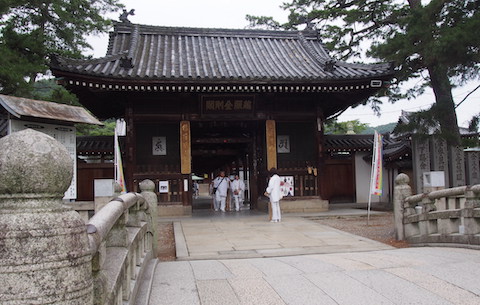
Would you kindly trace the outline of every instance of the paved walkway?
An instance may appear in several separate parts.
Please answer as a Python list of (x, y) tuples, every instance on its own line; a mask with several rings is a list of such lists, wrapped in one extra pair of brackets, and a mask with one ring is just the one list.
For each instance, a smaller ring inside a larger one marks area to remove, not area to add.
[[(267, 215), (248, 211), (238, 213), (214, 214), (210, 212), (196, 213), (194, 217), (175, 220), (175, 229), (178, 261), (172, 262), (151, 261), (151, 268), (139, 293), (138, 304), (158, 305), (163, 304), (217, 304), (221, 305), (234, 304), (425, 304), (480, 304), (480, 251), (454, 248), (418, 248), (396, 249), (378, 242), (330, 228), (296, 215), (285, 215), (282, 223), (270, 223), (266, 221)], [(365, 211), (344, 209), (316, 215), (353, 214), (365, 213)]]
[[(280, 223), (268, 223), (266, 214), (247, 211), (240, 213), (207, 212), (192, 218), (174, 222), (177, 246), (177, 260), (253, 258), (326, 253), (351, 252), (391, 249), (390, 246), (365, 238), (354, 235), (322, 225), (296, 215), (285, 215)], [(181, 241), (183, 236), (185, 241)]]

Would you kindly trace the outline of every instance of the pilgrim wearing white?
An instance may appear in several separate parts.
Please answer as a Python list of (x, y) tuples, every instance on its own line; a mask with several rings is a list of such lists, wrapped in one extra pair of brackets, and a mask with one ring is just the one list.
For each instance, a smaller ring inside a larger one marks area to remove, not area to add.
[(233, 196), (235, 203), (235, 207), (236, 211), (239, 211), (240, 207), (240, 201), (241, 201), (243, 197), (243, 193), (245, 189), (245, 185), (244, 181), (239, 179), (238, 174), (233, 181), (231, 183), (231, 188)]
[(274, 174), (270, 179), (265, 194), (269, 197), (271, 205), (272, 213), (272, 222), (277, 222), (281, 221), (281, 214), (280, 210), (279, 201), (283, 198), (280, 187), (281, 185), (281, 178), (276, 174)]
[(216, 187), (215, 198), (215, 205), (214, 207), (217, 212), (219, 207), (222, 212), (225, 212), (226, 199), (229, 186), (229, 179), (223, 175), (223, 177), (221, 173), (221, 175), (214, 179), (213, 184), (214, 190)]

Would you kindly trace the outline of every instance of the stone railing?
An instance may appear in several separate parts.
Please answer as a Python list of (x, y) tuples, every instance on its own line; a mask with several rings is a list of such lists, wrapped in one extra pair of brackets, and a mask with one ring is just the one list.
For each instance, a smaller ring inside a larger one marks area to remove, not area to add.
[(395, 224), (397, 239), (402, 240), (406, 240), (410, 243), (415, 244), (445, 244), (480, 245), (480, 185), (466, 186), (437, 190), (423, 194), (411, 195), (411, 189), (409, 185), (409, 178), (404, 174), (399, 174), (396, 179), (394, 206), (395, 216)]
[(139, 280), (144, 271), (145, 263), (152, 258), (156, 250), (157, 237), (154, 228), (154, 220), (156, 201), (148, 202), (149, 196), (142, 196), (149, 192), (156, 197), (152, 190), (148, 188), (153, 182), (146, 180), (141, 183), (142, 194), (130, 193), (122, 195), (109, 202), (91, 218), (87, 224), (87, 230), (90, 249), (93, 255), (92, 260), (92, 268), (94, 284), (94, 304), (133, 304), (138, 290)]
[(73, 163), (67, 150), (55, 139), (37, 131), (28, 129), (0, 138), (0, 305), (32, 304), (64, 304), (68, 305), (119, 304), (133, 304), (139, 284), (139, 279), (148, 261), (156, 251), (157, 236), (154, 229), (155, 225), (157, 200), (152, 181), (146, 180), (140, 184), (141, 193), (130, 193), (119, 196), (110, 202), (86, 223), (77, 212), (63, 205), (62, 198), (72, 179)]

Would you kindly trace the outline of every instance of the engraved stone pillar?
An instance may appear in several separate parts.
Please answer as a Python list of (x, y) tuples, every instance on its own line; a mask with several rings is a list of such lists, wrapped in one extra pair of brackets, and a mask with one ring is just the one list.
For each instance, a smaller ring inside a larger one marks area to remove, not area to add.
[(277, 152), (276, 147), (277, 149), (276, 140), (276, 130), (275, 121), (273, 120), (267, 120), (266, 123), (266, 131), (267, 165), (267, 170), (270, 170), (272, 168), (277, 168)]
[(476, 149), (470, 149), (465, 151), (466, 171), (467, 184), (470, 185), (480, 184), (480, 150)]
[(77, 212), (62, 206), (62, 197), (70, 184), (73, 172), (72, 161), (65, 147), (51, 137), (30, 129), (10, 134), (0, 140), (0, 300), (0, 304), (93, 304), (92, 264), (85, 224)]
[(430, 141), (431, 155), (431, 171), (443, 171), (445, 174), (445, 185), (448, 189), (449, 181), (448, 155), (448, 152), (446, 140), (433, 136)]
[(413, 154), (412, 158), (413, 160), (414, 180), (416, 193), (423, 193), (423, 173), (431, 170), (430, 163), (430, 146), (428, 140), (424, 139), (412, 138), (412, 145)]
[(465, 160), (463, 148), (461, 147), (449, 146), (450, 168), (450, 187), (462, 186), (466, 184), (465, 173)]

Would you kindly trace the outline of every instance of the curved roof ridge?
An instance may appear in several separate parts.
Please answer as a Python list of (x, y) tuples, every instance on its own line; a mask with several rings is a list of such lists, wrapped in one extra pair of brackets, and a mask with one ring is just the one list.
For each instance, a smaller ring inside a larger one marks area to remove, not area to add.
[[(222, 36), (235, 37), (252, 36), (252, 34), (261, 35), (256, 37), (262, 37), (262, 33), (265, 37), (290, 38), (298, 38), (298, 31), (290, 30), (275, 30), (253, 29), (214, 28), (202, 27), (189, 27), (167, 26), (136, 24), (129, 23), (128, 24), (116, 22), (114, 26), (114, 32), (132, 32), (133, 29), (137, 28), (140, 34), (171, 34), (198, 35), (207, 36), (212, 35), (216, 37), (224, 37)], [(304, 31), (309, 37), (316, 38), (316, 32), (312, 31)]]
[(131, 38), (127, 57), (131, 59), (134, 58), (135, 52), (137, 48), (139, 37), (139, 25), (135, 25), (137, 24), (133, 25), (132, 38)]
[(337, 61), (336, 64), (338, 66), (359, 69), (366, 69), (370, 70), (375, 69), (393, 69), (394, 67), (393, 62), (370, 63), (351, 63), (344, 61)]
[[(318, 62), (323, 64), (327, 61), (332, 59), (332, 58), (326, 51), (324, 55), (324, 56), (321, 55), (309, 44), (302, 31), (299, 31), (298, 34), (299, 39), (303, 47), (306, 49), (307, 53), (311, 55)], [(328, 57), (323, 57), (325, 56), (327, 56)]]

